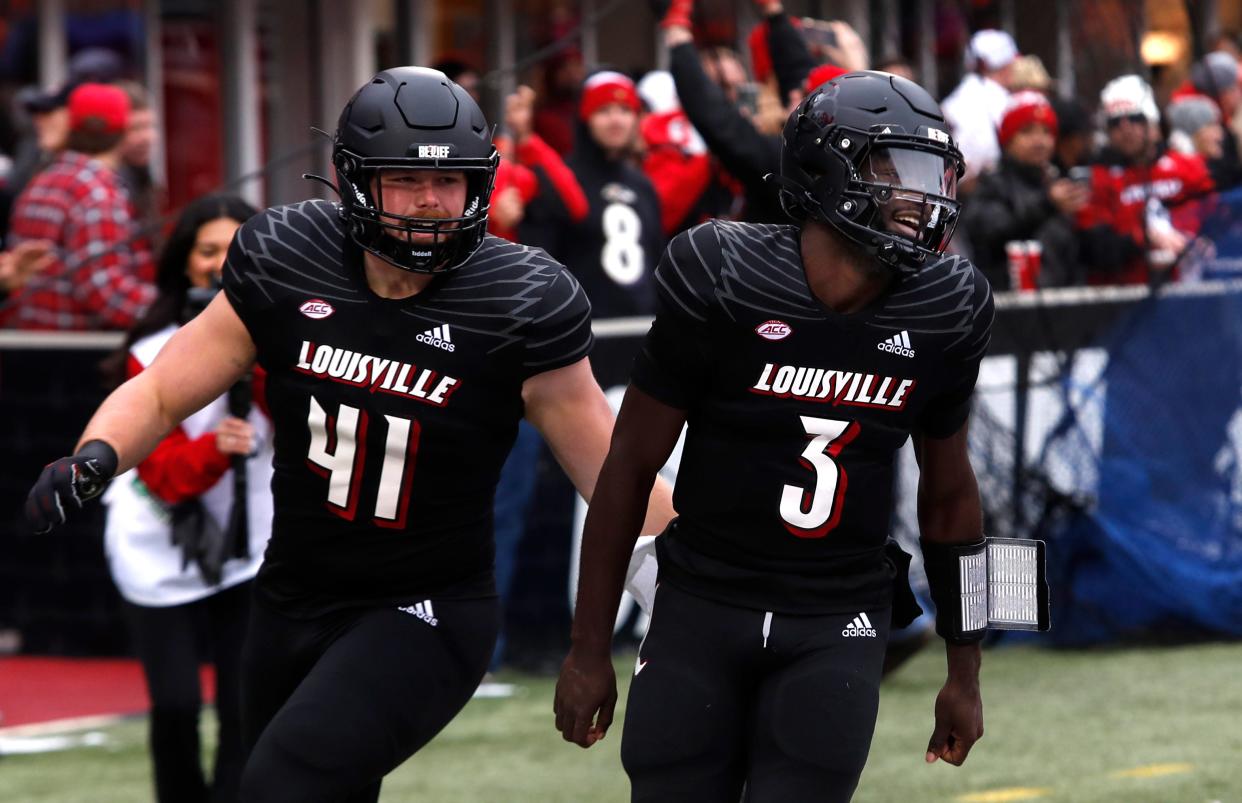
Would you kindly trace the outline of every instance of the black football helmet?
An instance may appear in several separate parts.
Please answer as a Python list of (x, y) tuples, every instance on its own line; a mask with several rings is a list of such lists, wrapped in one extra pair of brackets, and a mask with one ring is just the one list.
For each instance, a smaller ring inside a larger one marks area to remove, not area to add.
[(925, 90), (907, 79), (880, 72), (860, 71), (841, 75), (810, 93), (790, 116), (783, 131), (781, 175), (777, 180), (783, 209), (795, 220), (816, 219), (827, 223), (887, 266), (903, 272), (917, 271), (929, 258), (943, 253), (951, 238), (961, 210), (956, 198), (957, 182), (964, 172), (964, 163), (936, 101)]
[[(333, 142), (332, 156), (343, 213), (353, 240), (364, 249), (401, 268), (417, 273), (440, 273), (456, 269), (476, 251), (485, 236), (491, 195), (499, 158), (483, 113), (467, 92), (439, 71), (413, 66), (383, 70), (355, 93), (342, 112)], [(430, 169), (465, 172), (467, 186), (463, 215), (445, 219), (420, 218), (385, 209), (379, 180), (384, 170)], [(431, 235), (430, 241), (416, 240), (410, 235)]]

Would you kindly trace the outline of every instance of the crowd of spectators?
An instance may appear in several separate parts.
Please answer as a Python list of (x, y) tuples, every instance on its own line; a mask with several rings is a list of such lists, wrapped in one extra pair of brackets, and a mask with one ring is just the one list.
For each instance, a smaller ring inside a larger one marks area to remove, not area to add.
[[(491, 234), (543, 248), (578, 276), (598, 318), (641, 316), (654, 312), (654, 269), (669, 237), (712, 216), (773, 224), (788, 222), (780, 203), (781, 131), (790, 110), (815, 88), (850, 70), (877, 69), (919, 81), (913, 66), (898, 57), (872, 58), (857, 33), (843, 22), (792, 18), (777, 0), (754, 0), (761, 22), (747, 35), (747, 55), (696, 41), (692, 0), (653, 0), (669, 70), (631, 74), (610, 65), (588, 65), (569, 47), (543, 64), (542, 97), (525, 85), (504, 100), (496, 143), (501, 157), (488, 219)], [(1048, 70), (1004, 32), (986, 28), (970, 39), (968, 75), (943, 100), (943, 111), (968, 166), (958, 191), (963, 210), (952, 249), (973, 259), (997, 290), (1187, 280), (1179, 267), (1220, 193), (1242, 184), (1242, 91), (1237, 54), (1221, 48), (1197, 61), (1162, 111), (1150, 84), (1139, 74), (1118, 75), (1090, 100), (1056, 96)], [(152, 178), (151, 161), (159, 126), (145, 94), (117, 55), (92, 48), (74, 55), (64, 86), (17, 96), (29, 132), (11, 155), (0, 189), (0, 327), (33, 330), (129, 330), (129, 343), (186, 321), (183, 301), (196, 281), (190, 271), (198, 261), (219, 272), (227, 239), (212, 244), (209, 235), (224, 224), (230, 234), (249, 213), (238, 200), (203, 199), (186, 210), (167, 210)], [(496, 491), (496, 584), (503, 600), (511, 589), (541, 448), (536, 432), (524, 423)], [(188, 695), (152, 695), (168, 712), (156, 721), (180, 747), (156, 762), (167, 789), (204, 786), (197, 762), (197, 686)], [(231, 465), (230, 452), (220, 445), (221, 409), (185, 442), (212, 461), (209, 486)], [(477, 97), (484, 83), (477, 67), (459, 59), (433, 64)], [(136, 639), (151, 641), (153, 614), (139, 606)], [(180, 225), (167, 232), (161, 224), (182, 212)], [(506, 647), (502, 633), (494, 665)], [(178, 791), (161, 799), (191, 799)]]
[[(567, 48), (544, 63), (543, 97), (526, 85), (504, 101), (499, 144), (503, 159), (492, 202), (490, 229), (497, 235), (543, 247), (578, 273), (601, 317), (647, 314), (651, 309), (650, 272), (668, 236), (710, 217), (783, 222), (777, 189), (765, 176), (779, 172), (780, 130), (787, 113), (806, 92), (846, 70), (879, 69), (919, 80), (915, 70), (901, 58), (872, 59), (857, 34), (845, 22), (792, 18), (777, 0), (755, 0), (761, 20), (747, 36), (748, 58), (721, 46), (698, 44), (689, 0), (654, 0), (670, 69), (631, 75), (607, 65), (584, 65), (578, 52)], [(965, 55), (971, 69), (941, 103), (968, 169), (958, 191), (964, 207), (953, 249), (974, 259), (999, 291), (1018, 287), (1015, 261), (1036, 262), (1022, 288), (1173, 281), (1218, 193), (1242, 183), (1239, 63), (1235, 51), (1224, 46), (1197, 60), (1161, 112), (1151, 85), (1139, 74), (1119, 75), (1091, 100), (1058, 97), (1046, 68), (1002, 30), (975, 31)], [(159, 127), (142, 87), (130, 81), (119, 56), (93, 48), (74, 55), (65, 85), (48, 92), (27, 89), (16, 101), (31, 133), (16, 146), (0, 191), (0, 327), (73, 330), (126, 329), (155, 298), (152, 252), (162, 232), (160, 191), (151, 180), (150, 160)], [(445, 60), (436, 66), (476, 95), (483, 83), (478, 69), (462, 60)]]

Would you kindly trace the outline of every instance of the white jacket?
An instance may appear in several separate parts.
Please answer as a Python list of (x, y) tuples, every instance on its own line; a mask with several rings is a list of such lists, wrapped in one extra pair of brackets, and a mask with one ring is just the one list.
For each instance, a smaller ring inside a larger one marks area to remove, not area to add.
[[(124, 598), (131, 603), (151, 607), (165, 607), (193, 602), (255, 577), (270, 534), (272, 517), (271, 477), (273, 456), (270, 421), (255, 405), (248, 419), (257, 434), (258, 452), (248, 462), (249, 558), (228, 560), (223, 564), (221, 585), (207, 586), (194, 562), (182, 569), (182, 550), (171, 543), (171, 517), (168, 505), (154, 496), (143, 483), (135, 468), (115, 478), (102, 500), (108, 507), (105, 535), (105, 552), (113, 578)], [(223, 528), (231, 510), (233, 491), (233, 473), (230, 468), (201, 498), (206, 512)], [(180, 426), (191, 440), (213, 430), (228, 413), (227, 398), (222, 396), (185, 420)], [(129, 354), (146, 368), (178, 327), (171, 326), (136, 342)]]

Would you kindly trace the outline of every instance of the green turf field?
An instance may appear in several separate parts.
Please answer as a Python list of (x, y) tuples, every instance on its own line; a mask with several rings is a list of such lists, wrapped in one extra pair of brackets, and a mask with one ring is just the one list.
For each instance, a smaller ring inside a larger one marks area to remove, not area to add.
[[(1023, 648), (997, 649), (986, 652), (983, 675), (986, 733), (964, 768), (923, 765), (933, 700), (944, 672), (939, 649), (929, 649), (903, 668), (884, 686), (880, 717), (868, 767), (855, 798), (859, 803), (993, 802), (1030, 800), (1095, 803), (1242, 803), (1242, 643), (1186, 647), (1057, 652)], [(627, 800), (627, 785), (618, 761), (619, 724), (603, 743), (587, 752), (562, 742), (552, 728), (551, 703), (552, 678), (498, 677), (520, 685), (522, 693), (511, 699), (474, 701), (442, 735), (385, 781), (383, 801), (496, 802), (510, 803), (562, 801), (601, 803)], [(39, 755), (9, 755), (0, 759), (0, 801), (19, 803), (131, 803), (150, 799), (144, 721), (134, 720), (106, 729), (104, 745)], [(633, 663), (621, 657), (617, 663), (624, 676)]]

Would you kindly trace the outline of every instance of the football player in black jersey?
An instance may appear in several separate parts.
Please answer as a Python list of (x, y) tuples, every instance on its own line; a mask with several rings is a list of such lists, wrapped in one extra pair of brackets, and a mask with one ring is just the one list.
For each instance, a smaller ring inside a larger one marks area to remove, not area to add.
[[(341, 203), (313, 201), (269, 209), (240, 228), (228, 252), (223, 293), (171, 340), (148, 369), (109, 396), (88, 425), (76, 455), (51, 463), (29, 494), (27, 513), (37, 530), (47, 530), (99, 492), (110, 476), (139, 462), (175, 423), (222, 393), (257, 360), (267, 371), (267, 398), (275, 429), (273, 533), (260, 571), (244, 660), (243, 716), (251, 751), (241, 784), (246, 801), (376, 800), (382, 777), (431, 739), (469, 699), (488, 665), (498, 621), (492, 569), (492, 509), (497, 477), (522, 415), (538, 427), (577, 487), (589, 500), (612, 433), (611, 411), (589, 368), (590, 307), (577, 281), (547, 254), (484, 233), (497, 157), (483, 113), (465, 91), (437, 71), (406, 67), (383, 71), (356, 93), (341, 115), (332, 150)], [(651, 531), (656, 533), (672, 515), (667, 489), (656, 489)]]
[[(810, 94), (791, 115), (784, 130), (781, 187), (784, 207), (800, 226), (709, 222), (674, 238), (656, 272), (661, 306), (638, 359), (586, 524), (572, 646), (558, 681), (554, 715), (564, 738), (586, 747), (603, 736), (611, 723), (616, 682), (607, 650), (627, 563), (642, 521), (647, 489), (687, 423), (688, 430), (674, 494), (679, 516), (657, 540), (660, 581), (630, 691), (621, 753), (637, 801), (737, 801), (745, 786), (746, 801), (849, 800), (867, 758), (877, 710), (879, 681), (889, 629), (911, 618), (903, 557), (885, 547), (891, 518), (895, 454), (911, 436), (920, 462), (919, 517), (924, 545), (973, 542), (982, 538), (981, 500), (967, 454), (966, 424), (978, 367), (988, 343), (994, 305), (985, 279), (968, 261), (943, 255), (958, 216), (956, 183), (964, 168), (932, 96), (907, 79), (859, 71), (842, 76)], [(948, 644), (948, 678), (935, 703), (935, 728), (925, 758), (960, 764), (982, 732), (978, 642)]]

